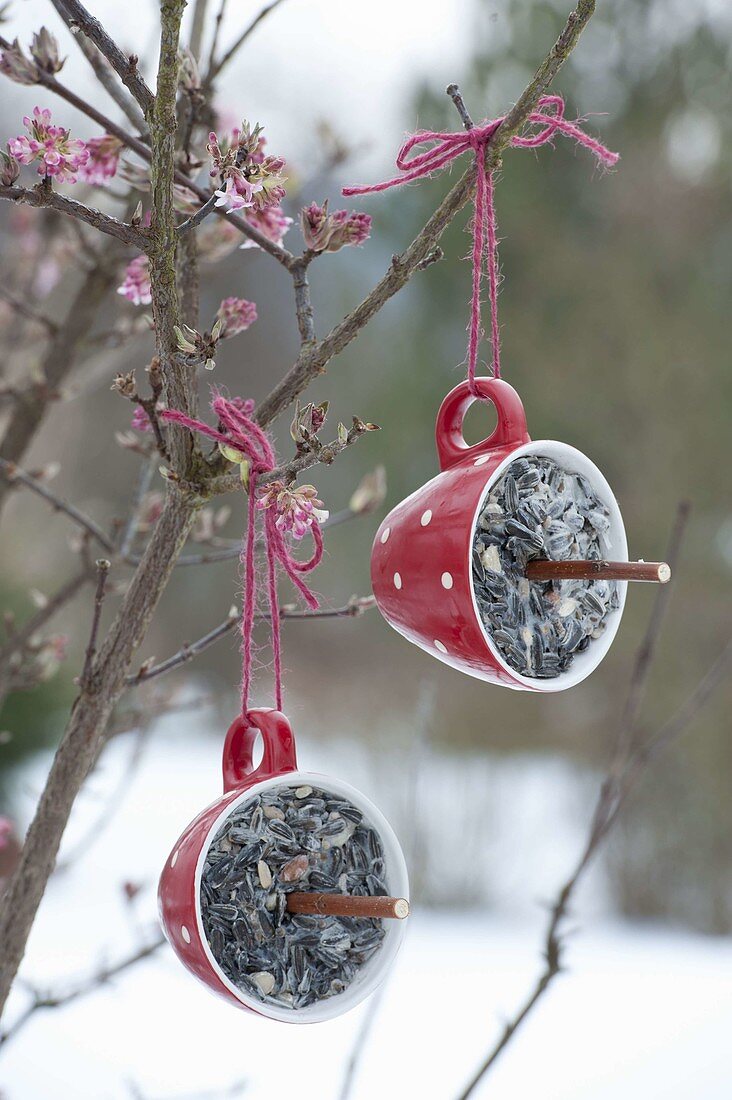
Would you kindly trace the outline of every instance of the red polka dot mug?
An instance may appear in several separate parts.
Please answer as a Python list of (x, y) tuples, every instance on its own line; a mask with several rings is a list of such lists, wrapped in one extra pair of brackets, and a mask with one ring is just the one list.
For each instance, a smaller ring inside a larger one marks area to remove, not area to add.
[(436, 441), (440, 473), (396, 506), (379, 526), (372, 549), (371, 570), (374, 595), (382, 615), (400, 634), (446, 664), (476, 678), (520, 690), (555, 692), (577, 685), (596, 668), (609, 649), (619, 625), (628, 584), (618, 582), (618, 606), (609, 614), (603, 634), (584, 651), (576, 654), (569, 669), (552, 679), (537, 679), (519, 673), (507, 663), (479, 617), (472, 577), (473, 536), (485, 499), (512, 462), (522, 456), (541, 455), (586, 478), (608, 510), (605, 557), (627, 562), (628, 548), (622, 517), (616, 500), (602, 473), (583, 453), (564, 443), (550, 440), (532, 441), (527, 430), (524, 408), (516, 391), (502, 379), (477, 378), (480, 395), (495, 405), (498, 425), (488, 438), (470, 447), (465, 441), (462, 428), (465, 413), (475, 399), (464, 381), (444, 399), (436, 421)]
[[(177, 840), (161, 874), (158, 895), (160, 917), (165, 935), (182, 963), (211, 990), (232, 1004), (279, 1021), (297, 1023), (320, 1022), (347, 1012), (371, 993), (384, 979), (400, 947), (407, 922), (403, 920), (384, 920), (385, 933), (381, 946), (343, 991), (303, 1008), (292, 1008), (265, 1002), (243, 991), (230, 981), (214, 957), (203, 927), (201, 904), (201, 880), (209, 847), (229, 815), (257, 796), (278, 786), (318, 788), (334, 798), (346, 799), (362, 813), (364, 819), (378, 835), (383, 851), (386, 887), (397, 898), (408, 898), (408, 875), (402, 851), (392, 828), (376, 806), (355, 788), (335, 777), (298, 771), (294, 735), (287, 717), (273, 709), (249, 710), (248, 721), (240, 716), (233, 722), (227, 734), (223, 754), (224, 793), (193, 820)], [(261, 736), (263, 751), (261, 762), (255, 767), (252, 755)]]

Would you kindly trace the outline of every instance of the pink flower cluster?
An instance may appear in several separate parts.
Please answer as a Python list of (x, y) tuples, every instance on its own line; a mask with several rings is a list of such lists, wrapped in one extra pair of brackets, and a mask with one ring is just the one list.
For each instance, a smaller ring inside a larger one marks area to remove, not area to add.
[(4, 815), (0, 815), (0, 850), (8, 846), (15, 831), (15, 826), (13, 820)]
[(151, 303), (151, 288), (148, 257), (143, 254), (132, 260), (127, 267), (122, 285), (116, 291), (135, 305), (145, 305)]
[[(244, 213), (245, 220), (276, 244), (281, 244), (287, 231), (292, 224), (293, 219), (285, 215), (282, 206), (278, 203), (262, 209), (256, 208), (247, 209)], [(248, 239), (239, 247), (246, 249), (259, 247), (255, 241)]]
[(314, 202), (301, 210), (301, 227), (306, 246), (314, 252), (335, 252), (347, 245), (362, 245), (370, 235), (372, 218), (369, 214), (339, 210), (331, 214), (328, 210), (327, 199), (321, 206)]
[(257, 308), (255, 303), (242, 298), (228, 297), (221, 302), (216, 316), (220, 326), (218, 334), (220, 338), (228, 338), (246, 330), (257, 320)]
[(77, 174), (86, 164), (91, 155), (83, 141), (69, 138), (69, 130), (51, 124), (51, 111), (35, 106), (32, 117), (26, 115), (23, 120), (29, 136), (22, 135), (10, 140), (8, 146), (9, 153), (21, 164), (29, 165), (38, 160), (38, 173), (42, 176), (49, 176), (60, 182), (66, 181), (72, 183), (76, 182)]
[(90, 138), (85, 144), (90, 157), (80, 171), (81, 179), (90, 184), (101, 186), (106, 185), (116, 174), (123, 145), (121, 141), (112, 135), (105, 134), (100, 137)]
[(55, 178), (59, 182), (75, 183), (79, 177), (85, 182), (98, 186), (107, 184), (116, 174), (123, 145), (121, 141), (108, 133), (85, 141), (70, 138), (68, 129), (51, 124), (51, 111), (35, 106), (32, 116), (25, 116), (23, 121), (29, 134), (15, 137), (8, 142), (8, 151), (16, 163), (15, 174), (17, 178), (17, 164), (29, 165), (39, 160), (38, 175)]
[(285, 195), (283, 170), (285, 166), (284, 158), (264, 154), (265, 140), (262, 135), (260, 126), (251, 127), (245, 121), (240, 129), (235, 129), (229, 141), (221, 141), (213, 130), (209, 135), (208, 151), (212, 162), (211, 175), (220, 177), (224, 186), (215, 192), (217, 199), (216, 206), (224, 208), (228, 213), (249, 209), (264, 210), (280, 203)]
[(152, 431), (152, 425), (148, 414), (144, 407), (136, 404), (131, 421), (131, 428), (141, 432), (148, 432)]
[(277, 513), (276, 525), (279, 530), (291, 533), (295, 539), (302, 539), (314, 522), (324, 523), (330, 513), (322, 507), (322, 501), (317, 498), (317, 489), (312, 485), (289, 487), (279, 480), (275, 480), (266, 487), (256, 505), (261, 509), (274, 508)]

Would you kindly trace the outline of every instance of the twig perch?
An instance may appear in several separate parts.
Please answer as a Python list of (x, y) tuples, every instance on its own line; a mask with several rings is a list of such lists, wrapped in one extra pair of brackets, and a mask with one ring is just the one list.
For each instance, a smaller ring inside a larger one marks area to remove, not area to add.
[(297, 914), (367, 918), (405, 919), (409, 914), (410, 908), (407, 899), (378, 896), (361, 896), (333, 893), (305, 892), (294, 892), (287, 895), (287, 908), (289, 912)]
[(526, 575), (530, 580), (539, 582), (565, 579), (580, 580), (610, 580), (667, 583), (671, 578), (670, 566), (664, 562), (612, 562), (604, 560), (571, 560), (555, 561), (536, 559), (526, 564)]

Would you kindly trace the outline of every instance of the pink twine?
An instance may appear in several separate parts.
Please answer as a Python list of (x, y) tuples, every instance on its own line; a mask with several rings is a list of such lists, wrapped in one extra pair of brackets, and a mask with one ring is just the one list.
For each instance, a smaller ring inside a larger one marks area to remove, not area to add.
[[(256, 603), (255, 537), (257, 517), (256, 500), (258, 475), (275, 469), (276, 455), (266, 434), (249, 415), (252, 405), (239, 399), (229, 400), (218, 394), (211, 403), (212, 411), (217, 415), (222, 431), (217, 430), (176, 410), (163, 410), (159, 415), (164, 419), (181, 425), (228, 446), (245, 455), (250, 464), (248, 486), (248, 523), (240, 558), (244, 576), (244, 596), (241, 621), (242, 653), (241, 707), (244, 717), (248, 714), (252, 678), (253, 650), (252, 640)], [(280, 615), (277, 587), (277, 567), (281, 567), (312, 610), (320, 606), (317, 598), (300, 576), (311, 571), (320, 563), (323, 553), (322, 535), (318, 522), (314, 520), (310, 529), (315, 543), (312, 558), (301, 563), (291, 555), (282, 531), (276, 525), (276, 509), (271, 507), (264, 510), (264, 530), (267, 566), (267, 584), (271, 623), (276, 709), (281, 710), (283, 702)]]
[[(504, 121), (504, 116), (467, 130), (454, 133), (420, 131), (408, 137), (397, 155), (396, 164), (402, 174), (381, 183), (343, 188), (343, 196), (360, 195), (384, 191), (411, 181), (424, 178), (443, 168), (464, 153), (472, 151), (475, 157), (477, 171), (473, 225), (472, 269), (472, 289), (467, 360), (469, 386), (474, 396), (479, 396), (475, 384), (478, 350), (482, 332), (480, 299), (484, 260), (488, 272), (493, 376), (500, 377), (500, 337), (498, 317), (498, 274), (497, 231), (494, 200), (493, 172), (486, 169), (485, 161), (486, 149)], [(578, 124), (564, 119), (565, 104), (560, 95), (543, 96), (526, 122), (541, 128), (532, 135), (511, 137), (510, 144), (522, 148), (534, 148), (550, 142), (556, 132), (563, 133), (588, 149), (607, 167), (617, 163), (620, 157), (583, 131)], [(412, 151), (427, 144), (426, 151), (412, 155)]]

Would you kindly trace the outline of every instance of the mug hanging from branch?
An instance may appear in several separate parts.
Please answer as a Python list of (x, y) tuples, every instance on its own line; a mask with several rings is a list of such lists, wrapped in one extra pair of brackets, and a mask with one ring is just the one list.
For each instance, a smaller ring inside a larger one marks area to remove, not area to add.
[[(346, 196), (379, 192), (433, 174), (464, 153), (473, 153), (476, 165), (472, 260), (472, 287), (466, 379), (446, 397), (437, 416), (436, 439), (440, 473), (393, 509), (377, 530), (371, 558), (372, 587), (381, 613), (398, 632), (448, 665), (481, 679), (517, 689), (551, 692), (573, 687), (591, 673), (605, 656), (619, 627), (629, 579), (667, 581), (671, 575), (665, 563), (629, 563), (626, 536), (618, 503), (600, 470), (583, 453), (560, 441), (530, 441), (522, 402), (514, 389), (501, 379), (498, 310), (498, 262), (493, 176), (484, 163), (488, 146), (504, 121), (501, 117), (475, 128), (467, 118), (465, 133), (420, 132), (407, 139), (396, 160), (401, 174), (380, 184), (343, 189)], [(528, 119), (535, 132), (512, 137), (510, 145), (534, 149), (561, 133), (589, 149), (606, 167), (617, 163), (617, 156), (564, 117), (564, 103), (560, 96), (544, 96)], [(493, 435), (472, 447), (466, 444), (461, 426), (468, 407), (476, 398), (494, 403), (499, 421)], [(493, 378), (476, 378), (481, 326), (480, 300), (484, 266), (488, 277)]]
[[(241, 555), (244, 573), (242, 707), (227, 734), (223, 755), (224, 793), (189, 824), (177, 841), (161, 875), (158, 894), (161, 919), (166, 936), (183, 964), (212, 990), (235, 1005), (279, 1021), (303, 1023), (327, 1020), (353, 1008), (383, 980), (400, 946), (409, 909), (407, 871), (399, 842), (385, 818), (366, 797), (336, 777), (298, 771), (293, 729), (282, 711), (282, 681), (277, 566), (281, 566), (312, 609), (319, 603), (301, 576), (316, 567), (322, 555), (322, 537), (314, 515), (309, 519), (316, 550), (309, 561), (299, 562), (290, 554), (276, 507), (288, 488), (274, 484), (258, 497), (258, 478), (275, 467), (275, 453), (266, 435), (251, 418), (251, 405), (217, 396), (211, 404), (220, 424), (219, 430), (170, 410), (162, 416), (216, 440), (227, 458), (240, 464), (248, 494), (248, 527)], [(250, 709), (252, 638), (256, 600), (255, 540), (257, 514), (264, 511), (264, 538), (275, 675), (275, 709)], [(262, 761), (255, 765), (254, 750), (261, 738)]]

